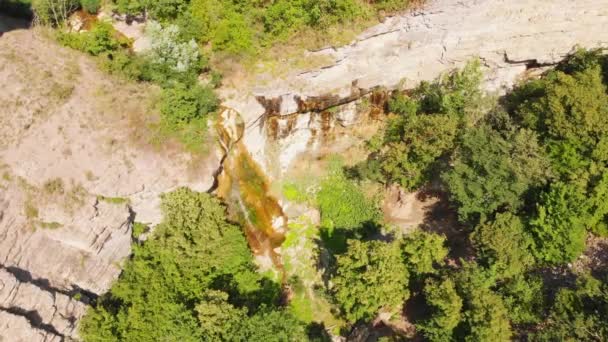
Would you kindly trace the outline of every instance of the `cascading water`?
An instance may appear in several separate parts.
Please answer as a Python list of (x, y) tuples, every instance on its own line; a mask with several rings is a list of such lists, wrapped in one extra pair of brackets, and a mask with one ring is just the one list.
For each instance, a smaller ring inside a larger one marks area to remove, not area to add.
[(287, 225), (287, 219), (277, 199), (269, 194), (269, 183), (262, 170), (252, 158), (241, 141), (245, 130), (244, 123), (239, 113), (229, 108), (224, 108), (220, 114), (217, 127), (220, 143), (225, 153), (221, 171), (217, 179), (217, 195), (227, 203), (230, 216), (236, 221), (243, 225), (251, 249), (257, 257), (270, 259), (277, 270), (282, 271), (281, 257), (278, 249), (284, 240), (284, 235)]

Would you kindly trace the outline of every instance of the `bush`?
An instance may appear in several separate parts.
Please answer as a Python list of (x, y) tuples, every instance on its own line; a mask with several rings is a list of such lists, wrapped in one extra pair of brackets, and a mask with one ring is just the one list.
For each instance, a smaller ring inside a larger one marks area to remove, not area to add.
[(177, 73), (198, 73), (201, 68), (200, 50), (194, 40), (185, 42), (180, 40), (179, 33), (179, 27), (176, 25), (170, 25), (164, 28), (157, 22), (149, 22), (146, 28), (146, 33), (149, 37), (151, 41), (150, 46), (150, 50), (147, 55), (151, 63), (159, 65)]
[(117, 51), (122, 48), (128, 46), (129, 41), (118, 35), (111, 24), (106, 22), (98, 22), (89, 32), (77, 33), (73, 33), (59, 32), (57, 38), (60, 43), (67, 46), (90, 54), (96, 56)]
[(44, 25), (59, 25), (65, 21), (71, 13), (77, 9), (79, 5), (78, 0), (32, 0), (32, 9), (38, 21)]
[(101, 0), (80, 0), (81, 7), (88, 13), (94, 14), (97, 13), (101, 6)]
[(322, 225), (328, 228), (336, 228), (350, 230), (354, 230), (368, 224), (376, 222), (379, 218), (379, 212), (375, 202), (368, 199), (359, 187), (352, 181), (346, 178), (340, 166), (336, 166), (330, 171), (330, 175), (321, 183), (321, 187), (317, 195), (317, 201), (321, 213)]
[(236, 54), (252, 52), (253, 46), (253, 33), (250, 26), (245, 20), (244, 16), (238, 13), (232, 12), (220, 21), (214, 31), (212, 42), (215, 50), (225, 51)]
[(195, 120), (204, 118), (208, 114), (216, 110), (218, 106), (219, 102), (211, 88), (203, 87), (197, 84), (189, 87), (181, 83), (179, 83), (174, 86), (163, 90), (161, 101), (161, 113), (163, 121), (172, 126), (179, 126), (193, 122)]

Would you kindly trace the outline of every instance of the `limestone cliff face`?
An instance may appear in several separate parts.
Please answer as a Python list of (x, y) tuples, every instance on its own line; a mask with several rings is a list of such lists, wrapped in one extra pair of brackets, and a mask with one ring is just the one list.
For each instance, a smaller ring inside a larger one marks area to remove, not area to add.
[[(351, 115), (353, 108), (339, 105), (351, 102), (379, 87), (391, 89), (400, 84), (407, 88), (415, 87), (421, 80), (430, 80), (451, 69), (461, 67), (470, 59), (478, 57), (482, 62), (486, 76), (485, 89), (501, 91), (513, 85), (528, 69), (553, 65), (572, 52), (575, 46), (592, 48), (608, 46), (608, 1), (604, 0), (464, 0), (430, 0), (423, 8), (406, 15), (389, 18), (383, 23), (369, 29), (363, 33), (350, 45), (309, 52), (310, 56), (328, 56), (335, 61), (319, 69), (297, 72), (287, 78), (276, 80), (267, 85), (239, 93), (248, 95), (232, 99), (226, 102), (241, 113), (248, 127), (244, 140), (254, 157), (271, 173), (277, 174), (277, 169), (286, 169), (299, 153), (316, 144), (318, 125), (317, 117), (329, 108), (335, 107), (331, 114)], [(293, 127), (293, 134), (275, 135), (276, 127)], [(341, 122), (340, 115), (331, 115), (326, 125), (335, 126)], [(298, 113), (304, 117), (293, 119), (293, 113)], [(352, 115), (349, 124), (357, 120)]]
[(209, 152), (204, 158), (196, 159), (172, 146), (155, 146), (147, 142), (152, 131), (145, 130), (149, 104), (148, 92), (158, 91), (150, 87), (123, 83), (100, 72), (91, 60), (75, 52), (60, 47), (34, 30), (21, 30), (5, 33), (0, 39), (0, 79), (3, 85), (0, 94), (0, 341), (58, 341), (77, 337), (77, 327), (89, 301), (106, 292), (119, 275), (123, 261), (131, 252), (133, 222), (137, 221), (153, 226), (160, 221), (160, 195), (179, 186), (187, 186), (200, 191), (207, 191), (213, 184), (215, 171), (219, 168), (220, 154), (213, 143), (209, 143)]

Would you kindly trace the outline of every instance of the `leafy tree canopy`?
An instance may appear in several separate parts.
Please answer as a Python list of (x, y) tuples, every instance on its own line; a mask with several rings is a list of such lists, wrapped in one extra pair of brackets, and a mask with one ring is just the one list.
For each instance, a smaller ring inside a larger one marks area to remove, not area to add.
[(515, 211), (522, 207), (523, 201), (523, 196), (529, 188), (542, 185), (548, 177), (548, 163), (533, 131), (523, 129), (508, 133), (506, 137), (485, 125), (471, 129), (464, 134), (462, 141), (453, 159), (453, 168), (445, 173), (443, 177), (449, 189), (453, 201), (458, 204), (459, 219), (464, 222), (478, 222), (487, 218), (496, 211)]
[(357, 240), (349, 240), (347, 253), (337, 256), (337, 273), (332, 279), (334, 286), (335, 298), (342, 308), (346, 316), (350, 321), (355, 322), (361, 319), (370, 320), (382, 309), (391, 312), (397, 312), (409, 296), (408, 285), (409, 274), (402, 260), (400, 245), (396, 242), (389, 243), (378, 241), (370, 241), (364, 242)]

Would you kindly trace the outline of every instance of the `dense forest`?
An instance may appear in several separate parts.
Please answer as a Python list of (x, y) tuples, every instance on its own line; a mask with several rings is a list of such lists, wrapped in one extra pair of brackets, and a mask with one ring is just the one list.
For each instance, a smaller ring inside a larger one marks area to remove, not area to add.
[[(97, 299), (81, 323), (80, 332), (85, 341), (329, 341), (332, 335), (348, 336), (354, 328), (371, 323), (380, 316), (404, 317), (415, 326), (416, 336), (431, 341), (504, 341), (509, 340), (552, 341), (608, 341), (608, 270), (605, 265), (579, 262), (589, 245), (608, 236), (608, 58), (599, 51), (579, 51), (540, 77), (523, 82), (501, 98), (481, 91), (482, 72), (475, 61), (434, 81), (421, 83), (416, 89), (391, 92), (381, 131), (367, 142), (367, 159), (351, 166), (336, 158), (328, 163), (327, 175), (311, 188), (294, 182), (283, 189), (286, 199), (312, 206), (320, 212), (320, 225), (312, 233), (296, 225), (292, 231), (316, 237), (310, 262), (324, 259), (322, 281), (309, 290), (327, 306), (327, 319), (310, 310), (305, 279), (291, 275), (284, 279), (258, 271), (242, 228), (228, 219), (225, 206), (212, 195), (181, 188), (162, 197), (163, 222), (144, 238), (134, 233), (133, 253), (110, 292)], [(94, 14), (101, 6), (100, 0), (31, 0), (37, 21), (56, 29), (53, 34), (61, 44), (94, 56), (104, 70), (131, 81), (156, 83), (161, 89), (159, 101), (162, 128), (196, 151), (209, 118), (220, 106), (214, 90), (222, 81), (212, 64), (215, 57), (253, 54), (307, 32), (325, 30), (406, 7), (404, 1), (323, 0), (271, 1), (213, 0), (115, 0), (114, 10), (132, 17), (147, 16), (154, 20), (146, 32), (152, 39), (150, 50), (144, 54), (132, 53), (129, 42), (104, 21), (95, 22), (86, 33), (72, 33), (60, 29), (70, 12), (79, 8)], [(457, 217), (457, 237), (422, 227), (411, 234), (401, 234), (383, 221), (378, 196), (368, 196), (367, 187), (386, 188), (395, 184), (408, 191), (427, 189), (443, 194)], [(388, 341), (413, 338), (395, 333), (382, 337)], [(13, 11), (23, 11), (23, 1), (14, 2)], [(207, 82), (200, 83), (199, 74), (207, 75)], [(288, 235), (284, 248), (294, 243)]]

